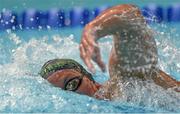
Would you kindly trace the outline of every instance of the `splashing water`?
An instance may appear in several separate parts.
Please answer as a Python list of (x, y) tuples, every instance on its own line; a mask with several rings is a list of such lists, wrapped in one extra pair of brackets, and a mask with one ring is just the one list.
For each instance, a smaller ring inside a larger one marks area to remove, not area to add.
[[(103, 101), (94, 99), (87, 96), (77, 94), (72, 92), (64, 91), (59, 88), (54, 87), (40, 77), (38, 74), (42, 65), (50, 59), (59, 58), (69, 58), (74, 59), (79, 62), (85, 66), (79, 56), (79, 44), (74, 39), (73, 35), (64, 38), (58, 35), (47, 36), (45, 35), (40, 38), (34, 37), (36, 38), (31, 37), (30, 40), (26, 41), (21, 37), (14, 33), (8, 32), (8, 34), (1, 36), (0, 45), (2, 54), (0, 56), (1, 60), (0, 69), (0, 102), (0, 112), (85, 112), (153, 112), (180, 112), (180, 94), (174, 92), (170, 90), (165, 91), (161, 88), (155, 85), (150, 82), (144, 82), (136, 80), (129, 80), (128, 82), (120, 83), (119, 84), (125, 92), (121, 98), (114, 101)], [(168, 32), (157, 32), (156, 42), (158, 47), (159, 55), (159, 67), (176, 78), (178, 80), (180, 80), (180, 58), (179, 60), (180, 53), (178, 39), (175, 38), (175, 43), (173, 42), (172, 37), (172, 33)], [(108, 55), (110, 51), (112, 45), (111, 41), (101, 42), (100, 45), (103, 59), (108, 63)], [(96, 81), (102, 83), (109, 78), (108, 73), (102, 74), (99, 69), (96, 65), (97, 73), (94, 77)], [(160, 30), (164, 30), (163, 29), (162, 25)], [(157, 27), (158, 31), (160, 29)]]

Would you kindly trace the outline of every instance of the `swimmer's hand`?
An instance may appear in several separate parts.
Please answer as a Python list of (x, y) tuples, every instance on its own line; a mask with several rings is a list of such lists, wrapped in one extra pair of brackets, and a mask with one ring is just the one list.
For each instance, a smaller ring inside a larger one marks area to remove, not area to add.
[(83, 32), (83, 33), (80, 45), (80, 55), (84, 62), (87, 66), (89, 70), (93, 73), (95, 73), (95, 69), (93, 64), (92, 61), (92, 60), (100, 67), (103, 72), (107, 71), (106, 70), (106, 67), (103, 61), (102, 60), (100, 52), (100, 49), (97, 42), (95, 40), (95, 36), (94, 36), (91, 34), (90, 34), (89, 30), (93, 29), (91, 27), (91, 29), (86, 27)]

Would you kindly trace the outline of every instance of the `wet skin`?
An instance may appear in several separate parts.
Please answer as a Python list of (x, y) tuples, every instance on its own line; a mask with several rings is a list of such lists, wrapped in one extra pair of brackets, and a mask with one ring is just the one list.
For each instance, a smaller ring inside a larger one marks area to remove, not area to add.
[[(83, 31), (81, 40), (80, 49), (80, 56), (91, 72), (95, 72), (94, 66), (92, 63), (92, 61), (96, 63), (100, 67), (102, 71), (105, 71), (105, 65), (101, 57), (100, 50), (98, 45), (98, 41), (100, 38), (104, 38), (104, 36), (111, 35), (113, 36), (113, 47), (110, 54), (109, 62), (108, 69), (109, 67), (110, 78), (114, 78), (116, 76), (120, 77), (120, 79), (129, 78), (125, 76), (133, 77), (137, 77), (146, 80), (154, 80), (154, 83), (164, 88), (165, 89), (172, 88), (176, 91), (180, 92), (180, 83), (167, 74), (161, 70), (157, 68), (157, 64), (158, 60), (157, 55), (157, 49), (153, 35), (152, 30), (148, 30), (148, 28), (144, 18), (141, 13), (139, 9), (133, 5), (125, 4), (123, 5), (119, 5), (108, 9), (103, 12), (92, 21), (86, 25)], [(142, 65), (149, 65), (150, 67), (144, 70), (135, 69)], [(145, 57), (151, 61), (147, 61), (142, 57)], [(138, 57), (138, 55), (142, 55), (140, 59)], [(144, 31), (146, 29), (149, 31)], [(138, 61), (136, 63), (133, 61)], [(109, 89), (110, 87), (112, 85), (109, 85)], [(113, 88), (110, 90), (113, 91)], [(147, 52), (153, 53), (151, 54)], [(125, 67), (128, 66), (128, 68)]]
[[(84, 28), (80, 45), (80, 56), (91, 72), (95, 73), (94, 65), (92, 63), (93, 60), (100, 67), (103, 72), (106, 71), (105, 65), (101, 58), (100, 49), (97, 41), (102, 37), (109, 35), (113, 35), (113, 48), (112, 48), (109, 60), (109, 71), (111, 80), (115, 76), (122, 77), (119, 79), (128, 78), (122, 75), (136, 76), (143, 79), (143, 80), (147, 80), (151, 78), (156, 84), (166, 89), (176, 87), (175, 90), (180, 87), (180, 83), (164, 72), (157, 68), (155, 73), (153, 72), (154, 68), (153, 66), (156, 66), (157, 62), (156, 54), (157, 56), (157, 51), (153, 36), (152, 37), (151, 32), (143, 33), (141, 26), (146, 28), (147, 28), (146, 22), (141, 14), (139, 9), (133, 5), (128, 5), (124, 4), (126, 5), (121, 5), (115, 6), (102, 12), (101, 14), (88, 24)], [(82, 75), (81, 73), (72, 69), (68, 69), (64, 70), (58, 71), (50, 75), (47, 80), (55, 86), (59, 87), (63, 89), (65, 85), (65, 81), (73, 78), (74, 77)], [(84, 76), (81, 84), (78, 89), (74, 92), (87, 95), (89, 96), (93, 96), (95, 92), (99, 90), (100, 87), (110, 88), (110, 94), (113, 89), (110, 83), (108, 86), (105, 84), (101, 86), (99, 83), (94, 83), (85, 76)], [(135, 46), (139, 46), (142, 48), (138, 48), (132, 53), (126, 53), (129, 51), (124, 51), (129, 44), (124, 44), (123, 42), (125, 38), (122, 34), (123, 30), (127, 31), (126, 39), (130, 39), (131, 35), (133, 38), (140, 37), (142, 38), (130, 43)], [(144, 49), (140, 54), (144, 55), (153, 60), (147, 63), (140, 61), (134, 65), (133, 61), (137, 59), (132, 57), (141, 49)], [(131, 70), (131, 68), (136, 68), (137, 65), (148, 64), (152, 66), (145, 72), (136, 70)], [(124, 60), (120, 58), (126, 58), (127, 55), (129, 57), (130, 67), (130, 71), (126, 69), (122, 69), (129, 64)], [(149, 50), (153, 52), (155, 56), (147, 55)], [(122, 15), (123, 13), (124, 17), (120, 18), (113, 15)], [(152, 42), (150, 43), (154, 45), (148, 45), (145, 43), (143, 43), (147, 41)], [(134, 26), (133, 23), (140, 23), (140, 26)], [(148, 74), (153, 74), (150, 78), (146, 76), (150, 75)], [(98, 29), (99, 26), (102, 29)], [(96, 98), (100, 98), (97, 95)], [(105, 97), (109, 99), (109, 96)]]
[[(49, 76), (47, 80), (54, 85), (54, 86), (59, 87), (63, 89), (65, 88), (65, 82), (69, 82), (67, 81), (70, 80), (76, 77), (78, 77), (82, 75), (83, 75), (83, 74), (75, 70), (71, 69), (65, 69), (63, 70), (62, 70), (55, 72)], [(73, 91), (80, 94), (84, 94), (89, 96), (93, 96), (95, 92), (99, 89), (101, 85), (95, 82), (95, 83), (85, 76), (83, 76), (80, 86), (78, 87), (76, 91)]]

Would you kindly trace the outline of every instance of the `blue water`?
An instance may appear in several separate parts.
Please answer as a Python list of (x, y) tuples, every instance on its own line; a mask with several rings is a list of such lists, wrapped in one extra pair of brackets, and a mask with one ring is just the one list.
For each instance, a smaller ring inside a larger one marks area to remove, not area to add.
[[(79, 112), (83, 113), (90, 112), (114, 112), (112, 113), (121, 112), (180, 112), (180, 93), (175, 93), (170, 90), (167, 92), (153, 85), (151, 85), (147, 88), (136, 89), (133, 94), (134, 96), (130, 100), (122, 99), (111, 101), (98, 100), (87, 96), (74, 93), (62, 90), (53, 86), (39, 76), (38, 74), (42, 66), (47, 60), (55, 58), (71, 58), (76, 60), (85, 66), (79, 56), (79, 50), (78, 45), (80, 40), (82, 28), (65, 28), (67, 29), (52, 30), (30, 31), (17, 31), (15, 32), (11, 31), (1, 32), (0, 35), (0, 82), (0, 112)], [(159, 67), (171, 75), (176, 79), (180, 81), (180, 47), (179, 32), (180, 24), (174, 24), (170, 25), (164, 24), (158, 25), (152, 25), (157, 34), (156, 39), (157, 44), (159, 53)], [(110, 51), (112, 44), (111, 40), (108, 37), (107, 40), (102, 40), (100, 44), (102, 52), (102, 56), (105, 62), (108, 63), (108, 55)], [(105, 82), (109, 78), (108, 73), (102, 73), (98, 67), (96, 66), (97, 73), (94, 76), (95, 80), (101, 83)], [(153, 92), (149, 92), (150, 89)]]

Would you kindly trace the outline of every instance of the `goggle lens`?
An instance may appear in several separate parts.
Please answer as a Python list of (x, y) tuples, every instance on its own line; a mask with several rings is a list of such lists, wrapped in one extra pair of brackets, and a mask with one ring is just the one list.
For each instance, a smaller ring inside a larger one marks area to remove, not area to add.
[(65, 83), (65, 88), (63, 89), (70, 91), (76, 91), (79, 87), (81, 84), (82, 78), (78, 77), (76, 77), (69, 80), (69, 81)]

